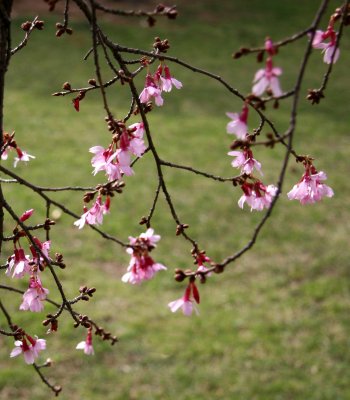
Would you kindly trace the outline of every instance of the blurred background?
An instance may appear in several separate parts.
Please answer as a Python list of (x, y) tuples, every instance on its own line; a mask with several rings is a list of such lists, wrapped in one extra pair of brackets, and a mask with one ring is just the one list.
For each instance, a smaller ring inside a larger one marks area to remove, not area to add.
[[(325, 171), (336, 196), (311, 206), (288, 201), (285, 194), (301, 177), (304, 170), (291, 159), (281, 198), (253, 250), (199, 287), (201, 295), (200, 316), (187, 317), (169, 312), (167, 303), (182, 296), (185, 285), (172, 280), (175, 268), (192, 268), (189, 244), (174, 235), (175, 227), (162, 196), (152, 226), (163, 238), (151, 256), (169, 268), (141, 286), (132, 286), (120, 282), (130, 259), (124, 249), (102, 239), (87, 227), (80, 231), (73, 227), (74, 220), (54, 209), (52, 216), (58, 222), (51, 232), (52, 253), (63, 253), (67, 268), (58, 272), (70, 299), (75, 297), (81, 285), (96, 286), (97, 292), (88, 304), (78, 304), (75, 309), (87, 314), (120, 338), (114, 347), (95, 338), (95, 356), (91, 358), (75, 350), (75, 345), (86, 337), (83, 329), (74, 329), (69, 317), (60, 319), (59, 332), (47, 336), (41, 322), (53, 309), (48, 303), (42, 313), (18, 312), (21, 298), (1, 292), (1, 298), (18, 324), (47, 341), (45, 356), (54, 359), (54, 365), (45, 371), (51, 382), (64, 386), (61, 399), (211, 400), (215, 399), (270, 400), (303, 399), (307, 400), (350, 399), (348, 372), (350, 362), (349, 317), (350, 294), (348, 237), (350, 233), (349, 214), (349, 89), (349, 31), (345, 28), (340, 58), (334, 69), (325, 98), (319, 105), (311, 105), (305, 98), (308, 89), (319, 88), (326, 68), (319, 50), (313, 52), (302, 90), (295, 141), (296, 153), (314, 156), (316, 169)], [(85, 87), (94, 74), (92, 58), (82, 59), (91, 46), (91, 32), (78, 10), (72, 7), (72, 36), (55, 37), (55, 23), (63, 20), (60, 3), (54, 13), (48, 13), (46, 3), (38, 1), (14, 1), (12, 46), (23, 39), (21, 23), (38, 15), (45, 21), (45, 30), (33, 32), (27, 47), (12, 58), (6, 82), (5, 131), (15, 131), (18, 145), (37, 157), (27, 165), (19, 165), (15, 172), (41, 186), (94, 185), (104, 180), (102, 175), (92, 176), (90, 147), (96, 145), (108, 146), (110, 139), (99, 94), (90, 92), (82, 102), (79, 114), (73, 109), (70, 96), (52, 97), (67, 80), (74, 87)], [(276, 41), (305, 29), (313, 19), (320, 1), (292, 2), (250, 0), (178, 2), (179, 17), (175, 20), (158, 18), (155, 27), (149, 28), (143, 18), (102, 18), (101, 25), (116, 43), (150, 51), (155, 37), (167, 38), (171, 46), (168, 54), (220, 75), (243, 94), (249, 94), (254, 73), (261, 67), (253, 54), (234, 61), (231, 55), (240, 48), (262, 46), (267, 35)], [(227, 155), (233, 137), (226, 134), (227, 112), (239, 112), (243, 104), (216, 82), (170, 63), (172, 74), (183, 83), (183, 89), (166, 94), (164, 106), (156, 109), (149, 115), (153, 139), (163, 159), (227, 177), (236, 174)], [(173, 200), (182, 221), (190, 225), (189, 232), (215, 262), (234, 253), (247, 243), (261, 214), (237, 208), (241, 189), (193, 175), (185, 171), (165, 169), (165, 176)], [(149, 154), (135, 165), (135, 176), (127, 178), (124, 193), (113, 200), (110, 215), (104, 219), (103, 229), (125, 242), (144, 231), (138, 222), (149, 210), (157, 186), (155, 166)], [(50, 394), (33, 370), (21, 358), (9, 359), (13, 341), (0, 335), (0, 398), (46, 399)], [(284, 91), (292, 89), (306, 44), (304, 39), (280, 49), (274, 64), (282, 68), (281, 85)], [(18, 213), (34, 207), (33, 223), (43, 222), (46, 204), (26, 188), (9, 185), (4, 188), (6, 196)], [(263, 166), (265, 184), (276, 182), (284, 150), (278, 146), (273, 150), (260, 147), (253, 152)], [(109, 87), (107, 94), (114, 116), (123, 117), (128, 111), (129, 95), (125, 87), (117, 85)], [(281, 133), (288, 127), (291, 99), (286, 99), (276, 111), (269, 105), (266, 112)], [(82, 212), (82, 194), (63, 193), (51, 194), (78, 214)], [(157, 4), (151, 1), (107, 2), (122, 8), (152, 8)], [(59, 300), (59, 294), (44, 272), (42, 279), (52, 299)], [(26, 290), (27, 281), (12, 281), (3, 274), (2, 282)], [(340, 3), (332, 1), (320, 29), (326, 29), (329, 16)], [(9, 244), (1, 256), (2, 265), (13, 250)], [(250, 113), (249, 129), (257, 128), (258, 120)], [(143, 90), (144, 75), (136, 79), (138, 89)], [(104, 68), (103, 79), (110, 79), (112, 74)], [(6, 227), (10, 233), (14, 224), (8, 219)], [(5, 326), (5, 319), (0, 314), (0, 326)], [(9, 159), (4, 165), (13, 168)]]

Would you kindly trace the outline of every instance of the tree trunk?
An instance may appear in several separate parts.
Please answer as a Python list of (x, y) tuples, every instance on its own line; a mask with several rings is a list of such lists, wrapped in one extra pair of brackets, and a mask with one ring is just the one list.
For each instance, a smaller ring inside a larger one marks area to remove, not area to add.
[[(12, 4), (12, 0), (0, 0), (0, 127), (1, 131), (0, 138), (0, 150), (3, 145), (3, 118), (4, 96), (5, 76), (9, 62), (11, 46), (10, 45), (10, 32), (11, 22), (10, 20)], [(1, 255), (3, 232), (3, 223), (4, 219), (3, 204), (3, 195), (2, 188), (0, 182), (0, 253)]]

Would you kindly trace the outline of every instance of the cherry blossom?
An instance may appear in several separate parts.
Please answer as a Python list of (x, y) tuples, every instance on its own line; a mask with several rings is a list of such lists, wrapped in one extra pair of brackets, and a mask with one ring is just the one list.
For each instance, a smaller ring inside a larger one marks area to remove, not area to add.
[(149, 254), (156, 246), (156, 244), (160, 239), (160, 235), (155, 235), (153, 229), (149, 228), (146, 232), (141, 234), (138, 238), (129, 237), (129, 242), (132, 247), (127, 248), (127, 252), (132, 256), (126, 273), (122, 277), (122, 281), (126, 283), (136, 284), (140, 284), (142, 281), (151, 279), (158, 271), (167, 269), (165, 266), (159, 263), (155, 262)]
[(24, 250), (21, 248), (18, 249), (16, 247), (14, 250), (14, 254), (10, 257), (8, 269), (7, 267), (6, 271), (6, 275), (9, 276), (12, 274), (12, 278), (22, 278), (25, 274), (30, 272), (31, 270), (30, 259), (28, 255), (25, 255)]
[(227, 133), (236, 135), (238, 139), (245, 139), (246, 135), (248, 131), (247, 123), (248, 115), (249, 110), (247, 105), (245, 103), (240, 114), (236, 113), (227, 112), (226, 114), (228, 117), (232, 119), (232, 121), (227, 124)]
[[(333, 56), (333, 63), (337, 63), (335, 62), (339, 59), (340, 52), (339, 48), (336, 48), (337, 34), (334, 30), (333, 26), (329, 25), (326, 31), (318, 30), (315, 33), (312, 43), (313, 48), (318, 49), (322, 49), (324, 54), (323, 61), (327, 64), (331, 64)], [(328, 38), (330, 42), (325, 42)]]
[[(200, 304), (200, 298), (198, 290), (194, 282), (190, 282), (186, 289), (183, 297), (169, 303), (168, 306), (172, 312), (175, 312), (181, 308), (185, 316), (190, 316), (194, 310), (197, 315), (199, 315), (199, 312), (197, 308), (195, 303)], [(193, 296), (193, 299), (190, 298)]]
[(93, 153), (94, 155), (92, 159), (91, 158), (91, 163), (94, 168), (93, 174), (96, 175), (99, 171), (106, 170), (107, 170), (108, 166), (108, 161), (111, 156), (113, 153), (112, 146), (109, 146), (106, 150), (104, 147), (100, 146), (94, 146), (89, 149), (89, 152)]
[[(31, 252), (33, 256), (33, 262), (37, 265), (45, 265), (46, 263), (46, 259), (50, 260), (49, 252), (51, 244), (51, 241), (46, 241), (42, 243), (38, 238), (34, 237), (33, 238), (36, 246), (32, 245), (30, 247)], [(40, 252), (38, 253), (37, 248), (38, 248)]]
[(154, 96), (155, 104), (158, 106), (162, 106), (164, 101), (162, 97), (161, 96), (161, 90), (157, 85), (153, 77), (148, 73), (146, 76), (145, 86), (139, 96), (141, 103), (145, 103), (149, 102)]
[(15, 357), (21, 354), (23, 354), (25, 362), (28, 364), (33, 364), (35, 360), (39, 355), (39, 352), (46, 349), (46, 341), (43, 339), (38, 339), (37, 335), (35, 339), (28, 335), (26, 335), (22, 340), (15, 341), (15, 347), (12, 351), (10, 355), (11, 358)]
[(28, 162), (29, 162), (31, 158), (34, 159), (36, 157), (29, 154), (25, 151), (22, 151), (17, 145), (16, 150), (18, 157), (15, 157), (14, 162), (14, 167), (16, 167), (19, 161)]
[(241, 170), (241, 174), (245, 173), (249, 175), (253, 172), (254, 168), (262, 175), (263, 175), (261, 169), (261, 163), (254, 159), (253, 156), (252, 150), (248, 148), (244, 148), (243, 152), (239, 151), (232, 151), (227, 154), (236, 158), (230, 164), (234, 167), (240, 168)]
[(271, 203), (277, 192), (277, 187), (273, 185), (264, 186), (261, 181), (257, 181), (253, 183), (244, 182), (241, 186), (244, 193), (241, 197), (238, 202), (239, 207), (243, 209), (245, 202), (251, 207), (251, 212), (253, 209), (259, 211), (269, 207)]
[(23, 297), (23, 301), (19, 309), (24, 311), (29, 310), (33, 312), (38, 312), (42, 311), (44, 307), (43, 302), (46, 298), (49, 290), (43, 287), (41, 282), (38, 276), (32, 276), (29, 282), (29, 286), (28, 290), (24, 293)]
[(110, 204), (110, 199), (108, 195), (104, 204), (102, 204), (102, 198), (100, 194), (96, 200), (93, 206), (82, 215), (80, 219), (74, 222), (74, 225), (81, 229), (83, 228), (85, 224), (97, 225), (102, 224), (103, 220), (103, 215), (109, 212)]
[(270, 90), (273, 96), (277, 97), (282, 95), (282, 91), (280, 85), (278, 77), (282, 74), (282, 69), (278, 67), (273, 67), (272, 57), (268, 57), (265, 69), (259, 69), (256, 73), (253, 81), (254, 85), (253, 86), (252, 91), (254, 95), (258, 96), (262, 95), (265, 91)]
[(163, 71), (163, 67), (160, 65), (157, 70), (156, 75), (157, 78), (160, 83), (161, 90), (165, 92), (169, 92), (171, 91), (173, 86), (178, 89), (181, 89), (183, 85), (182, 84), (181, 82), (176, 79), (172, 77), (168, 66), (164, 65), (164, 78), (162, 75)]
[(94, 355), (94, 349), (92, 345), (92, 332), (91, 327), (88, 331), (87, 336), (85, 341), (81, 341), (76, 347), (76, 349), (81, 350), (83, 350), (86, 355)]
[(326, 175), (323, 171), (317, 172), (314, 166), (306, 165), (306, 169), (301, 179), (297, 184), (293, 186), (292, 190), (287, 193), (288, 198), (291, 200), (299, 200), (301, 204), (311, 204), (321, 200), (324, 197), (333, 197), (334, 193), (332, 189), (328, 186), (321, 182), (327, 179)]

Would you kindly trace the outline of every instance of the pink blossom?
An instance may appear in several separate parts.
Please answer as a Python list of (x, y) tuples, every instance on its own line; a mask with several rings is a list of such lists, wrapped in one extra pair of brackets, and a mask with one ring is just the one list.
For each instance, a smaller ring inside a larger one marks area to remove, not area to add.
[(226, 114), (228, 117), (232, 119), (232, 121), (227, 124), (227, 133), (236, 135), (238, 139), (240, 139), (244, 140), (248, 131), (247, 123), (248, 115), (249, 110), (247, 105), (245, 103), (240, 114), (227, 112)]
[(23, 151), (18, 147), (16, 147), (16, 150), (18, 157), (15, 157), (14, 162), (14, 167), (16, 167), (19, 161), (28, 162), (30, 161), (30, 158), (35, 159), (35, 156), (33, 156), (29, 154), (25, 151)]
[(122, 277), (122, 281), (126, 283), (136, 284), (140, 284), (142, 281), (151, 279), (158, 271), (167, 269), (164, 265), (155, 262), (149, 254), (156, 246), (156, 244), (160, 239), (160, 235), (155, 235), (153, 229), (149, 228), (145, 233), (142, 233), (138, 238), (129, 237), (129, 242), (132, 247), (127, 248), (127, 252), (132, 256), (126, 273)]
[(158, 106), (162, 106), (164, 101), (162, 97), (161, 96), (161, 90), (157, 85), (152, 75), (148, 74), (147, 73), (145, 84), (145, 86), (139, 97), (141, 102), (141, 103), (145, 103), (149, 102), (153, 96), (155, 100), (155, 104)]
[(90, 152), (94, 154), (93, 159), (92, 157), (91, 163), (94, 168), (93, 174), (96, 175), (99, 171), (106, 170), (108, 165), (108, 161), (111, 156), (113, 152), (110, 145), (107, 149), (106, 149), (101, 146), (94, 146), (89, 149)]
[(270, 206), (272, 201), (275, 196), (277, 192), (277, 188), (273, 185), (264, 186), (261, 181), (257, 181), (253, 183), (244, 182), (241, 186), (244, 193), (238, 202), (239, 207), (243, 209), (244, 203), (247, 203), (251, 208), (251, 212), (254, 208), (254, 210), (260, 211)]
[(78, 226), (79, 229), (82, 229), (84, 227), (85, 223), (93, 225), (97, 225), (102, 224), (103, 220), (103, 215), (109, 212), (110, 204), (110, 198), (107, 196), (106, 200), (104, 204), (102, 204), (102, 200), (101, 195), (99, 195), (96, 200), (93, 206), (82, 215), (80, 219), (74, 222), (74, 225)]
[(253, 172), (254, 168), (262, 175), (263, 175), (261, 171), (261, 163), (254, 159), (253, 156), (251, 149), (247, 148), (242, 152), (240, 151), (232, 151), (227, 154), (236, 158), (231, 163), (232, 166), (237, 168), (241, 168), (241, 174), (245, 173), (249, 175)]
[[(129, 151), (133, 154), (139, 157), (141, 157), (144, 152), (145, 152), (146, 148), (146, 147), (142, 138), (142, 137), (138, 136), (132, 132), (126, 130), (121, 134), (120, 141), (120, 150), (127, 152)], [(140, 129), (136, 129), (135, 133), (136, 132), (140, 133)]]
[(323, 171), (317, 172), (313, 166), (306, 166), (306, 170), (300, 181), (286, 194), (290, 200), (299, 200), (301, 204), (311, 204), (321, 200), (324, 197), (333, 197), (334, 193), (332, 189), (328, 186), (321, 182), (327, 179), (326, 175)]
[[(198, 316), (199, 312), (195, 304), (195, 303), (200, 304), (200, 299), (198, 290), (194, 282), (190, 282), (186, 289), (183, 297), (169, 303), (168, 306), (172, 312), (176, 312), (176, 311), (181, 308), (184, 315), (189, 316), (192, 314), (193, 310), (194, 310)], [(192, 301), (191, 296), (194, 296)], [(195, 302), (194, 304), (193, 299)]]
[[(312, 43), (313, 48), (322, 49), (324, 54), (323, 61), (327, 64), (331, 64), (333, 56), (333, 64), (338, 60), (340, 53), (339, 48), (336, 48), (337, 33), (334, 30), (332, 26), (329, 26), (325, 32), (321, 30), (316, 30)], [(329, 42), (324, 42), (329, 38)]]
[(49, 290), (43, 287), (39, 277), (35, 276), (31, 276), (29, 283), (29, 289), (24, 293), (23, 297), (23, 301), (19, 309), (24, 311), (29, 310), (33, 312), (38, 312), (42, 311), (44, 307), (43, 302), (46, 298)]
[[(12, 351), (10, 355), (11, 358), (23, 354), (26, 364), (33, 364), (35, 360), (39, 355), (39, 352), (46, 349), (46, 341), (43, 339), (35, 339), (28, 335), (25, 336), (27, 337), (23, 337), (22, 341), (20, 340), (15, 341), (15, 347)], [(28, 340), (30, 344), (27, 343), (27, 339)]]
[(282, 69), (278, 67), (273, 67), (272, 57), (268, 57), (265, 69), (259, 69), (255, 75), (253, 83), (254, 83), (252, 90), (253, 94), (257, 96), (263, 95), (262, 94), (269, 89), (274, 97), (278, 97), (282, 95), (282, 91), (280, 85), (278, 77), (282, 74)]
[(157, 72), (160, 79), (161, 85), (160, 83), (161, 89), (165, 92), (169, 92), (171, 91), (173, 86), (178, 89), (181, 89), (183, 85), (182, 84), (181, 82), (172, 77), (168, 66), (164, 65), (164, 76), (166, 77), (161, 76), (162, 74), (162, 68), (163, 67), (159, 66)]
[(85, 341), (81, 341), (76, 347), (76, 349), (83, 350), (86, 355), (94, 355), (94, 349), (92, 345), (92, 330), (90, 329), (89, 328), (86, 339)]
[(24, 250), (21, 248), (18, 249), (16, 248), (14, 249), (14, 253), (10, 258), (9, 265), (6, 271), (6, 275), (10, 276), (12, 272), (12, 277), (15, 278), (22, 278), (25, 274), (30, 272), (31, 270), (30, 259), (28, 255), (25, 255)]

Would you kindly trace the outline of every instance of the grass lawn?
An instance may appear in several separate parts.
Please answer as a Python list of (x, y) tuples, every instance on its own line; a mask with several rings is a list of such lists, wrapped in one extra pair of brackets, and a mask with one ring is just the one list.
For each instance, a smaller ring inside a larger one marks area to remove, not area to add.
[[(122, 248), (101, 238), (88, 228), (79, 231), (73, 227), (73, 219), (62, 214), (52, 232), (53, 253), (63, 252), (68, 269), (58, 272), (70, 298), (76, 297), (80, 285), (96, 286), (97, 290), (92, 302), (76, 305), (77, 310), (88, 314), (121, 339), (114, 347), (97, 339), (93, 342), (96, 354), (90, 358), (73, 349), (86, 335), (82, 329), (73, 330), (70, 318), (61, 318), (58, 334), (47, 336), (47, 356), (55, 360), (53, 367), (45, 371), (50, 380), (63, 386), (62, 399), (151, 400), (345, 400), (350, 398), (348, 375), (350, 363), (349, 315), (350, 297), (349, 249), (350, 219), (349, 206), (350, 182), (346, 174), (349, 170), (350, 121), (348, 115), (350, 78), (348, 73), (350, 42), (346, 27), (339, 61), (336, 65), (324, 100), (316, 107), (301, 99), (295, 141), (296, 152), (316, 157), (316, 167), (327, 172), (329, 183), (336, 195), (310, 207), (286, 200), (285, 194), (302, 175), (302, 167), (291, 161), (282, 196), (254, 249), (225, 270), (224, 274), (210, 277), (207, 284), (199, 287), (201, 294), (200, 317), (169, 313), (166, 303), (182, 296), (184, 286), (172, 280), (174, 268), (191, 268), (190, 245), (174, 234), (175, 228), (165, 201), (161, 198), (152, 225), (163, 238), (152, 255), (169, 270), (159, 273), (155, 279), (138, 286), (129, 286), (120, 281), (130, 258)], [(84, 86), (94, 75), (92, 60), (81, 61), (90, 46), (90, 32), (82, 20), (72, 21), (73, 35), (56, 39), (54, 26), (60, 16), (39, 16), (46, 21), (45, 31), (33, 33), (28, 47), (12, 58), (6, 86), (5, 130), (15, 130), (18, 144), (36, 157), (28, 166), (19, 165), (15, 172), (42, 186), (84, 185), (90, 186), (103, 181), (102, 175), (91, 176), (89, 146), (108, 144), (110, 138), (103, 121), (104, 113), (98, 93), (90, 93), (81, 103), (81, 112), (74, 112), (70, 97), (52, 97), (51, 93), (60, 90), (63, 82), (68, 81), (75, 87)], [(168, 38), (171, 45), (169, 54), (220, 75), (243, 93), (250, 92), (252, 79), (258, 67), (253, 55), (234, 61), (230, 55), (242, 46), (260, 46), (267, 35), (278, 40), (305, 28), (312, 20), (319, 1), (291, 2), (251, 0), (190, 2), (183, 0), (178, 2), (180, 14), (176, 21), (159, 20), (154, 28), (146, 28), (137, 20), (107, 20), (103, 24), (115, 41), (123, 45), (150, 50), (154, 37)], [(183, 89), (166, 95), (164, 107), (155, 110), (149, 115), (153, 137), (161, 158), (224, 176), (235, 175), (227, 154), (232, 137), (226, 134), (227, 111), (238, 112), (242, 104), (215, 82), (171, 64), (172, 73), (183, 82)], [(225, 183), (217, 183), (184, 171), (165, 169), (165, 177), (175, 205), (182, 221), (190, 224), (189, 232), (213, 260), (220, 261), (246, 244), (261, 215), (237, 208), (240, 191)], [(157, 183), (153, 159), (148, 153), (135, 166), (135, 176), (127, 179), (124, 193), (113, 201), (111, 213), (102, 227), (125, 242), (142, 231), (137, 221), (149, 211)], [(0, 398), (45, 399), (51, 394), (24, 360), (8, 358), (14, 342), (0, 335)], [(281, 87), (287, 91), (293, 83), (307, 41), (302, 40), (280, 50), (276, 63), (283, 68)], [(17, 212), (34, 207), (33, 223), (40, 223), (45, 214), (45, 204), (26, 188), (9, 185), (3, 188), (6, 196)], [(46, 330), (41, 324), (46, 312), (37, 314), (17, 312), (21, 299), (1, 292), (1, 299), (13, 314), (14, 320), (43, 338)], [(263, 164), (265, 182), (275, 182), (283, 155), (283, 148), (273, 151), (258, 147), (254, 154)], [(303, 87), (303, 94), (319, 86), (326, 68), (319, 51), (314, 51)], [(127, 92), (122, 86), (113, 86), (107, 91), (114, 114), (122, 117), (128, 110)], [(270, 106), (268, 112), (281, 132), (288, 126), (291, 101), (287, 99), (276, 112)], [(51, 194), (78, 214), (82, 211), (81, 193)], [(21, 41), (20, 23), (36, 15), (33, 5), (33, 13), (14, 18), (12, 43)], [(56, 289), (43, 275), (44, 286), (50, 289), (52, 299), (60, 299)], [(26, 282), (12, 282), (3, 274), (2, 282), (25, 290)], [(5, 263), (12, 250), (8, 244), (1, 255), (1, 264)], [(5, 319), (0, 314), (0, 327), (5, 327)], [(330, 14), (339, 3), (331, 2)], [(6, 223), (9, 233), (13, 225), (8, 219)], [(143, 81), (141, 77), (136, 84), (142, 90)], [(55, 311), (48, 304), (44, 311)]]

